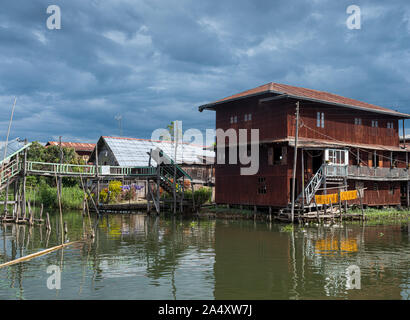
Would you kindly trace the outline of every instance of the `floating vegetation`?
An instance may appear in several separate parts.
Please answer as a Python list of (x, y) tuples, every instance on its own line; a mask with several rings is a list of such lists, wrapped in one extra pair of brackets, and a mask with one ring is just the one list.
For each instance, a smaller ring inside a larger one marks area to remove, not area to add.
[(288, 225), (281, 227), (280, 232), (293, 232), (294, 230), (294, 225), (292, 224), (288, 224)]

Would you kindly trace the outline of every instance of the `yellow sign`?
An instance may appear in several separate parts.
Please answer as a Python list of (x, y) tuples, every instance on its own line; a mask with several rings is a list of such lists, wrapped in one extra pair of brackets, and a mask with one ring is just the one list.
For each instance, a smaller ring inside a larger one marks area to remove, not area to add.
[(330, 194), (326, 195), (315, 195), (315, 199), (317, 204), (330, 204), (330, 200), (332, 203), (336, 203), (338, 200), (338, 194)]
[[(320, 195), (315, 195), (315, 199), (317, 204), (330, 204), (330, 202), (333, 204), (338, 202), (339, 201), (337, 192), (336, 194)], [(344, 191), (340, 192), (340, 197), (341, 201), (349, 200), (353, 200), (358, 198), (358, 194), (357, 190), (353, 190), (349, 191)]]
[(347, 200), (353, 200), (358, 198), (358, 195), (357, 190), (352, 190), (350, 191), (345, 191), (341, 192), (341, 196), (340, 196), (342, 201)]

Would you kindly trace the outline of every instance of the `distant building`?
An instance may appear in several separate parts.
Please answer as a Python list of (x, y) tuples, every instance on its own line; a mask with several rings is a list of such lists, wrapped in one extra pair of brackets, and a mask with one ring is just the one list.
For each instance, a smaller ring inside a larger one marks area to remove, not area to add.
[[(98, 165), (123, 166), (136, 167), (149, 165), (149, 155), (150, 151), (159, 148), (165, 152), (171, 159), (175, 161), (175, 146), (173, 142), (167, 141), (158, 141), (146, 139), (142, 139), (119, 137), (113, 137), (101, 136), (97, 143), (98, 159)], [(176, 161), (180, 166), (184, 170), (191, 176), (195, 185), (205, 185), (212, 186), (214, 182), (214, 168), (215, 152), (208, 150), (204, 147), (185, 143), (179, 143), (177, 149)], [(95, 147), (89, 159), (90, 162), (95, 163)], [(151, 159), (151, 165), (156, 166), (154, 159)]]
[[(87, 143), (69, 142), (61, 142), (62, 147), (69, 148), (73, 148), (78, 156), (79, 156), (86, 162), (88, 162), (89, 158), (91, 155), (95, 147), (95, 144), (91, 143)], [(49, 141), (45, 146), (45, 147), (52, 146), (58, 146), (60, 145), (58, 141)]]

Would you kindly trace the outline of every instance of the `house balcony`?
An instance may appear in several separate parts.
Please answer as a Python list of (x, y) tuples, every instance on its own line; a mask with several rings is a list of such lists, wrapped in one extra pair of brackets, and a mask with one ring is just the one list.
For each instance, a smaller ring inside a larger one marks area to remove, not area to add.
[(326, 177), (330, 177), (341, 178), (347, 177), (348, 179), (363, 180), (386, 181), (410, 181), (410, 170), (403, 168), (390, 168), (376, 167), (378, 168), (370, 167), (364, 167), (353, 165), (344, 166), (342, 165), (337, 165), (326, 164), (324, 167), (324, 173)]

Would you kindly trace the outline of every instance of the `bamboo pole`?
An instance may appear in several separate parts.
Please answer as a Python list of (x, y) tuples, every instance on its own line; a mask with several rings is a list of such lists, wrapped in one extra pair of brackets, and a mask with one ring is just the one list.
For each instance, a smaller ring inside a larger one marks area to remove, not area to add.
[[(89, 208), (88, 203), (88, 201), (86, 201), (86, 193), (85, 188), (82, 177), (80, 174), (80, 178), (84, 194), (84, 200), (86, 205), (88, 217), (90, 230), (91, 234), (90, 233), (91, 238), (94, 238), (95, 236), (94, 229), (92, 227), (91, 221)], [(98, 210), (97, 213), (98, 215)]]
[(362, 221), (364, 221), (365, 217), (363, 206), (363, 201), (362, 196), (364, 196), (364, 189), (362, 189), (360, 193), (357, 189), (358, 195), (359, 193), (359, 198), (361, 207), (362, 217)]
[(34, 258), (47, 254), (78, 242), (83, 241), (81, 240), (77, 241), (75, 241), (64, 244), (59, 245), (39, 252), (28, 255), (24, 257), (19, 258), (5, 263), (0, 265), (0, 269), (1, 268), (19, 263), (24, 262), (25, 262)]
[(7, 178), (7, 183), (5, 191), (5, 195), (4, 208), (4, 216), (5, 218), (8, 212), (7, 205), (8, 205), (8, 201), (9, 187), (9, 178)]
[(46, 212), (46, 228), (47, 230), (51, 230), (51, 226), (50, 221), (49, 214), (50, 213)]
[(44, 208), (43, 203), (41, 203), (40, 214), (39, 218), (41, 223), (42, 220), (43, 210)]
[[(65, 243), (64, 242), (63, 224), (62, 210), (61, 201), (61, 195), (58, 187), (57, 188), (57, 193), (59, 205), (60, 219), (60, 224), (61, 240), (61, 244)], [(57, 173), (55, 170), (55, 176), (57, 187), (58, 185), (58, 182)]]
[(291, 198), (292, 196), (291, 207), (291, 218), (292, 224), (294, 221), (294, 217), (295, 197), (295, 182), (296, 178), (297, 158), (298, 137), (299, 121), (299, 101), (297, 101), (296, 106), (296, 119), (295, 138), (294, 155), (294, 159), (292, 177), (292, 191)]

